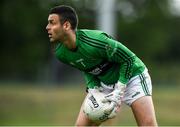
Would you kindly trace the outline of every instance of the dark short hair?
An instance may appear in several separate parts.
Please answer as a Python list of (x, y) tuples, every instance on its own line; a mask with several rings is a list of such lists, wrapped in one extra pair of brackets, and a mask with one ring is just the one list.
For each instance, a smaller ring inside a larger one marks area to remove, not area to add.
[(75, 10), (71, 7), (69, 6), (63, 5), (59, 5), (61, 6), (56, 6), (51, 9), (49, 14), (58, 14), (60, 17), (60, 23), (63, 24), (67, 21), (69, 21), (71, 25), (71, 29), (74, 30), (77, 28), (78, 22), (78, 17)]

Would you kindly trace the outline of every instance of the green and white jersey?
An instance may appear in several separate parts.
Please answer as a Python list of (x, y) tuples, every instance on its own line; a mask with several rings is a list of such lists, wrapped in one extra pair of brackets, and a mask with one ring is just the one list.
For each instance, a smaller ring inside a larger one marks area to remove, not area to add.
[(55, 50), (55, 54), (57, 58), (61, 61), (66, 64), (68, 64), (78, 69), (84, 73), (87, 86), (87, 87), (92, 88), (95, 86), (99, 86), (101, 81), (105, 84), (113, 84), (119, 81), (124, 84), (126, 84), (132, 77), (137, 75), (143, 72), (145, 68), (144, 64), (137, 56), (121, 43), (113, 39), (108, 35), (101, 31), (80, 29), (76, 31), (76, 50), (72, 51), (67, 48), (64, 44), (60, 42), (57, 46)]

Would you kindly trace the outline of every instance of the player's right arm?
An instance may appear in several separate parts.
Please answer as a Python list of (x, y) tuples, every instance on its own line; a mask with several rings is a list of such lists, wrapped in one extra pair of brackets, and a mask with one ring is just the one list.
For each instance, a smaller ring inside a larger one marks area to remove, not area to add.
[(97, 77), (96, 79), (96, 76), (93, 75), (86, 72), (84, 72), (85, 80), (87, 88), (94, 88), (95, 86), (99, 86), (100, 85), (100, 81)]

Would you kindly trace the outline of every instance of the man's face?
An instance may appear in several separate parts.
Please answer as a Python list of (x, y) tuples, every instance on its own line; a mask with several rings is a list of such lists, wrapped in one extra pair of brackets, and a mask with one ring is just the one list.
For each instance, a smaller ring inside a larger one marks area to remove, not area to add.
[(47, 24), (46, 29), (48, 33), (50, 40), (50, 42), (54, 42), (62, 40), (64, 35), (63, 26), (61, 25), (59, 15), (55, 14), (50, 14), (48, 18), (48, 26)]

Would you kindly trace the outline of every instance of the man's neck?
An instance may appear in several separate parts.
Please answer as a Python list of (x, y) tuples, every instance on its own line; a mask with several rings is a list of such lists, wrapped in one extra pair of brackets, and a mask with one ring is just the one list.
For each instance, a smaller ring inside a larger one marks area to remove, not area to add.
[(66, 36), (64, 39), (63, 43), (68, 49), (72, 50), (76, 49), (76, 36), (75, 31), (70, 31)]

